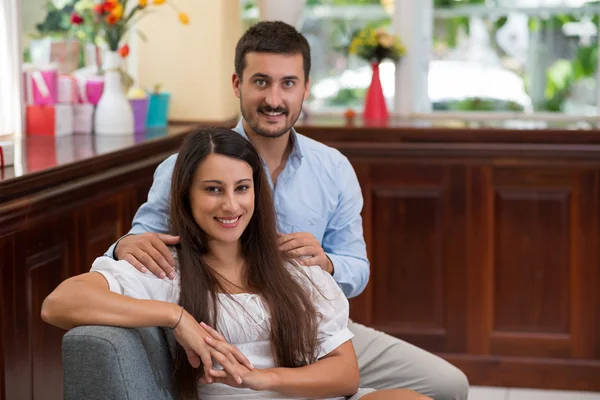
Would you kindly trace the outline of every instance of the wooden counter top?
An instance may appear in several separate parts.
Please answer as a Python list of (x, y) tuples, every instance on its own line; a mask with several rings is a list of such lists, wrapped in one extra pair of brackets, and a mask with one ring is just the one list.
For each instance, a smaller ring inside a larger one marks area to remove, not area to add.
[(140, 160), (151, 157), (163, 152), (165, 148), (176, 149), (186, 133), (201, 124), (173, 124), (166, 128), (153, 129), (139, 134), (112, 136), (80, 135), (79, 134), (61, 137), (39, 136), (27, 136), (15, 142), (15, 164), (0, 170), (0, 203), (23, 196), (53, 185), (91, 175), (100, 171), (116, 167), (136, 159)]
[(392, 118), (386, 122), (370, 122), (357, 118), (351, 123), (341, 117), (315, 117), (301, 120), (296, 124), (296, 129), (305, 135), (330, 141), (405, 142), (481, 143), (583, 144), (600, 144), (600, 130), (588, 123), (542, 123), (534, 121), (490, 121), (476, 122), (445, 120), (411, 120)]

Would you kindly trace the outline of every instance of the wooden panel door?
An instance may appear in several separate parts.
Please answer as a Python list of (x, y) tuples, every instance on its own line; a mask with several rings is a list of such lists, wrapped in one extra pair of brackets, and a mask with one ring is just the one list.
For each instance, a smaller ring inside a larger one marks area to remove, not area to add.
[[(8, 333), (12, 332), (9, 316), (13, 314), (13, 309), (9, 307), (9, 302), (7, 302), (6, 296), (2, 295), (0, 298), (0, 355), (3, 361), (0, 365), (0, 400), (5, 400), (10, 398), (6, 390), (7, 386), (6, 381), (7, 377), (14, 377), (10, 370), (12, 366), (7, 361), (7, 354), (11, 353), (11, 349), (7, 348), (4, 338), (6, 338)], [(6, 234), (0, 238), (0, 282), (5, 282), (11, 278), (15, 268), (15, 242), (14, 234)]]
[(79, 244), (79, 251), (75, 253), (80, 257), (81, 270), (76, 273), (81, 273), (88, 272), (94, 260), (98, 257), (102, 256), (109, 248), (114, 243), (124, 234), (130, 229), (131, 223), (128, 219), (130, 215), (131, 204), (131, 200), (134, 196), (134, 190), (124, 190), (119, 194), (108, 195), (102, 198), (91, 201), (84, 206), (77, 214), (77, 220), (80, 234), (78, 238)]
[(357, 168), (365, 199), (363, 215), (365, 220), (365, 234), (371, 266), (371, 276), (369, 285), (364, 295), (362, 313), (357, 320), (377, 329), (409, 341), (432, 351), (457, 352), (465, 349), (465, 315), (457, 311), (466, 307), (466, 290), (464, 232), (465, 222), (464, 169), (450, 166), (405, 165), (391, 161)]
[(32, 222), (24, 229), (14, 235), (14, 261), (6, 270), (2, 280), (2, 300), (4, 304), (3, 311), (9, 313), (3, 321), (11, 321), (11, 325), (4, 328), (5, 364), (6, 368), (5, 383), (6, 399), (62, 399), (62, 379), (61, 344), (64, 331), (44, 323), (40, 316), (42, 302), (51, 291), (76, 270), (74, 253), (77, 228), (72, 214), (63, 214)]
[[(470, 198), (468, 235), (469, 261), (469, 353), (500, 357), (526, 357), (537, 359), (553, 360), (554, 370), (546, 374), (546, 379), (555, 376), (566, 381), (561, 386), (566, 386), (579, 364), (600, 359), (598, 316), (600, 298), (597, 294), (597, 286), (600, 279), (598, 173), (594, 170), (534, 167), (481, 167), (470, 170)], [(600, 373), (600, 363), (585, 364)], [(508, 374), (506, 379), (518, 381), (519, 377)], [(537, 380), (530, 376), (530, 383)]]

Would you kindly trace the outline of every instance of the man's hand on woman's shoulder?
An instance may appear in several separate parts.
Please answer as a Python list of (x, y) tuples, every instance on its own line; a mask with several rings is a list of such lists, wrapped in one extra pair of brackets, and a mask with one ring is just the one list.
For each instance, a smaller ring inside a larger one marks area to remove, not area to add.
[(123, 260), (127, 261), (140, 271), (144, 273), (149, 270), (155, 275), (160, 278), (168, 277), (174, 280), (176, 263), (167, 245), (174, 245), (179, 243), (179, 236), (175, 236), (158, 233), (144, 233), (142, 234), (133, 234), (123, 237), (117, 244), (114, 251), (117, 260)]

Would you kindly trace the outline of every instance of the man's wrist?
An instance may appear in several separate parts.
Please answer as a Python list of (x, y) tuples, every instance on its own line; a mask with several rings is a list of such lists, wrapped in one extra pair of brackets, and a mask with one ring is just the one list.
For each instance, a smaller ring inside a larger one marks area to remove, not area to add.
[(117, 255), (117, 248), (121, 241), (127, 237), (135, 234), (128, 233), (120, 238), (115, 244), (115, 246), (113, 250), (113, 258), (115, 261), (119, 261), (119, 259)]
[(334, 273), (334, 266), (332, 261), (326, 253), (327, 261), (327, 265), (326, 272), (327, 272), (331, 275), (335, 274)]

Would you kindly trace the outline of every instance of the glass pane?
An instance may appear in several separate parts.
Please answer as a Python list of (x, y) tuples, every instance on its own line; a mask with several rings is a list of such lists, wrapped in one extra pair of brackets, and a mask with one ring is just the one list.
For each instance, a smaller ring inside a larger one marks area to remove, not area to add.
[(453, 1), (444, 1), (446, 8), (437, 7), (434, 22), (434, 50), (430, 64), (429, 81), (429, 96), (434, 110), (482, 111), (559, 112), (578, 114), (596, 114), (596, 79), (598, 46), (597, 33), (599, 7), (585, 4), (592, 2), (583, 0), (548, 1), (522, 0), (503, 1), (497, 0), (494, 6), (453, 6)]

